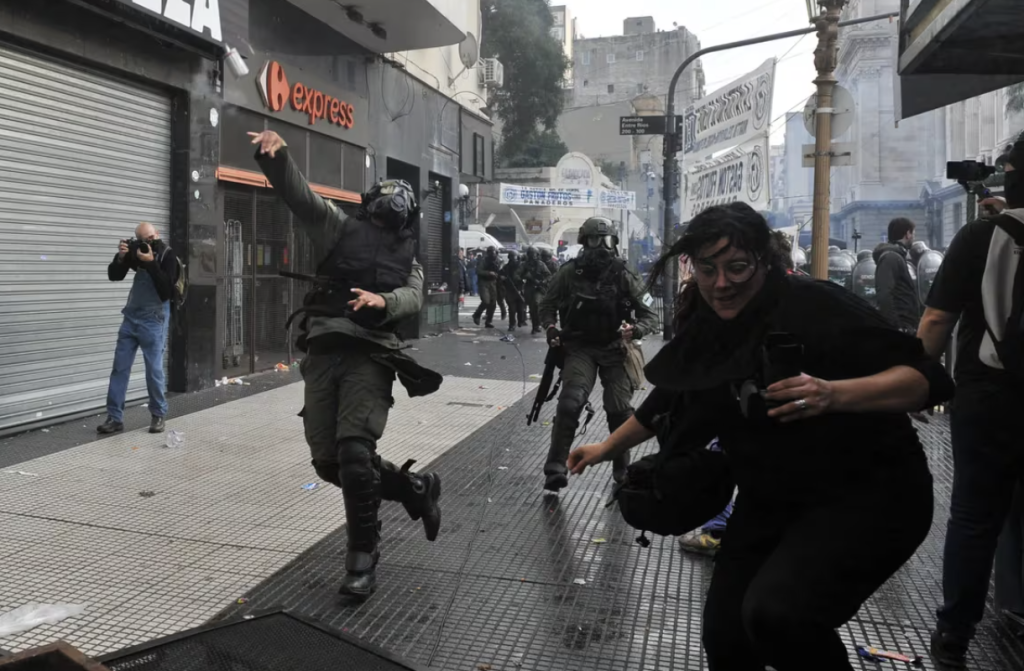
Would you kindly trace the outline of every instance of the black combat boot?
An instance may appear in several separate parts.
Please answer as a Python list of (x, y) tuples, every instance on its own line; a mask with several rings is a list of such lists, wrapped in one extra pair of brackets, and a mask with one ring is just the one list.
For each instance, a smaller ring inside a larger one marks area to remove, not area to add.
[(422, 520), (427, 540), (432, 542), (437, 538), (441, 523), (441, 511), (438, 504), (441, 493), (441, 479), (437, 473), (415, 474), (409, 470), (416, 460), (409, 460), (399, 469), (391, 462), (381, 461), (382, 499), (390, 501), (398, 501), (403, 505), (412, 520)]
[(116, 421), (108, 417), (105, 422), (97, 427), (97, 432), (101, 434), (112, 434), (122, 432), (124, 431), (124, 423)]
[(344, 457), (340, 475), (346, 511), (348, 539), (346, 561), (346, 575), (339, 589), (340, 594), (363, 600), (367, 599), (376, 590), (376, 568), (379, 558), (378, 544), (380, 533), (378, 514), (381, 498), (381, 483), (377, 456), (367, 454), (351, 460)]
[(549, 491), (556, 492), (568, 486), (568, 471), (566, 463), (575, 435), (577, 423), (557, 414), (552, 424), (552, 439), (548, 457), (544, 468), (545, 480), (544, 488)]

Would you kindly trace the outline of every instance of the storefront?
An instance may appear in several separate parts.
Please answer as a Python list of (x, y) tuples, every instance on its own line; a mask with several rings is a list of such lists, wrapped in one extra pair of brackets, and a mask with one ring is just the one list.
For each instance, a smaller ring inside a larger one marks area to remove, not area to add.
[(225, 376), (242, 375), (293, 362), (298, 355), (284, 326), (288, 316), (301, 305), (309, 285), (280, 276), (280, 271), (311, 274), (328, 250), (313, 248), (301, 224), (269, 186), (256, 163), (248, 132), (274, 130), (287, 142), (291, 156), (316, 193), (335, 202), (343, 211), (355, 215), (366, 185), (368, 128), (366, 98), (336, 82), (326, 81), (275, 54), (263, 53), (250, 57), (250, 76), (226, 82), (221, 129), (221, 148), (217, 176), (223, 209), (223, 226), (219, 234), (218, 303), (218, 371)]
[[(108, 282), (106, 268), (121, 239), (132, 237), (139, 222), (152, 222), (187, 263), (189, 257), (187, 224), (203, 224), (190, 200), (203, 204), (206, 194), (202, 184), (187, 184), (173, 176), (202, 168), (202, 161), (194, 161), (190, 139), (209, 135), (190, 120), (216, 79), (199, 76), (213, 71), (220, 49), (220, 16), (200, 17), (196, 30), (122, 3), (110, 3), (101, 15), (85, 3), (6, 3), (0, 7), (0, 140), (5, 146), (0, 168), (0, 365), (0, 433), (102, 409), (105, 400), (116, 335), (131, 282)], [(146, 395), (141, 360), (129, 386), (129, 401), (139, 401)]]

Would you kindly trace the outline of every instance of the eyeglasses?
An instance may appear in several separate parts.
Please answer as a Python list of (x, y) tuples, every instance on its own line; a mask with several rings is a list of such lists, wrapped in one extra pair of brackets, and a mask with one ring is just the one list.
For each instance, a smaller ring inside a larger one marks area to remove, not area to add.
[[(750, 280), (756, 272), (759, 264), (759, 257), (752, 262), (745, 260), (736, 260), (728, 262), (722, 270), (728, 283), (741, 284)], [(694, 274), (698, 282), (704, 284), (712, 284), (717, 281), (719, 274), (719, 267), (713, 263), (704, 261), (695, 261), (693, 265)]]

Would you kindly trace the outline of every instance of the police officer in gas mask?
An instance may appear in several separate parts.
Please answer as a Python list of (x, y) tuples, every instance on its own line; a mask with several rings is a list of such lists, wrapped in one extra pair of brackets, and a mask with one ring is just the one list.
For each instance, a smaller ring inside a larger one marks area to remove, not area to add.
[[(603, 386), (603, 402), (610, 432), (614, 431), (632, 415), (633, 384), (626, 372), (626, 342), (640, 338), (658, 328), (658, 316), (649, 306), (653, 302), (644, 290), (642, 282), (617, 255), (618, 238), (613, 223), (605, 217), (592, 217), (583, 224), (578, 235), (578, 243), (584, 246), (579, 256), (563, 265), (552, 281), (540, 305), (540, 318), (546, 333), (549, 346), (563, 348), (562, 385), (552, 429), (551, 446), (544, 470), (546, 490), (557, 492), (568, 485), (566, 461), (584, 408), (591, 414), (588, 399), (598, 376)], [(617, 483), (624, 478), (629, 456), (623, 453), (613, 461), (613, 476)]]
[(393, 403), (392, 388), (396, 375), (412, 397), (436, 392), (442, 377), (422, 367), (400, 350), (402, 342), (396, 331), (401, 318), (419, 314), (422, 305), (423, 271), (415, 259), (414, 233), (419, 213), (412, 188), (404, 181), (390, 180), (374, 186), (364, 197), (358, 216), (348, 217), (331, 202), (315, 194), (290, 158), (287, 146), (277, 133), (249, 133), (257, 147), (256, 160), (276, 192), (283, 198), (315, 248), (327, 252), (314, 277), (287, 274), (313, 284), (301, 308), (288, 320), (298, 319), (298, 348), (307, 354), (299, 365), (306, 385), (302, 417), (316, 475), (343, 490), (348, 534), (346, 573), (339, 593), (365, 600), (375, 590), (379, 532), (378, 510), (382, 500), (401, 502), (412, 519), (422, 520), (428, 540), (435, 540), (440, 526), (440, 479), (436, 473), (417, 474), (410, 471), (411, 461), (399, 469), (375, 452)]

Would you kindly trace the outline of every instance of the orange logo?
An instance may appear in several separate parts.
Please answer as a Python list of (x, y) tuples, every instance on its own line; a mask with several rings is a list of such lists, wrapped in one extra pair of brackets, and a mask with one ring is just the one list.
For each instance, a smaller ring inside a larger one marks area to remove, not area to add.
[(275, 61), (267, 61), (257, 75), (257, 85), (265, 106), (274, 112), (281, 111), (289, 99), (293, 110), (306, 113), (310, 126), (320, 119), (326, 119), (331, 123), (350, 130), (354, 125), (354, 107), (348, 103), (298, 82), (290, 87), (283, 67)]

